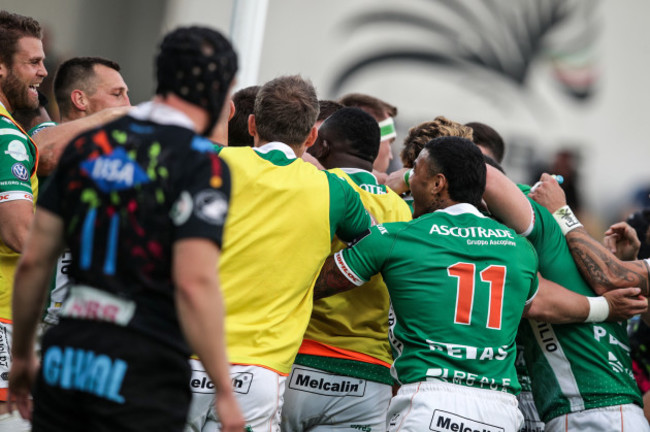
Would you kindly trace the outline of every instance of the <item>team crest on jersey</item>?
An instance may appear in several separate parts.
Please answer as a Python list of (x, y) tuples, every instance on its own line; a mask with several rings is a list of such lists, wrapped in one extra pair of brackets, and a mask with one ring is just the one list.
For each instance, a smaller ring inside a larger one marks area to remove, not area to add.
[(98, 188), (105, 193), (132, 188), (134, 186), (141, 184), (148, 183), (150, 180), (142, 168), (136, 162), (129, 158), (126, 152), (123, 148), (118, 148), (108, 155), (101, 156), (91, 160), (87, 160), (81, 164), (81, 168), (93, 179)]
[(191, 196), (188, 191), (183, 191), (177, 200), (172, 207), (170, 213), (170, 217), (175, 225), (178, 226), (183, 225), (189, 218), (192, 212), (193, 208), (193, 201)]
[(23, 143), (17, 140), (13, 140), (8, 146), (8, 150), (4, 153), (9, 155), (14, 159), (20, 162), (29, 160), (29, 155), (28, 157), (27, 151)]
[(20, 180), (26, 181), (29, 177), (29, 173), (28, 169), (22, 164), (20, 163), (16, 163), (12, 166), (11, 171), (14, 176)]
[(204, 190), (195, 196), (194, 205), (194, 213), (201, 219), (212, 224), (223, 224), (228, 208), (228, 202), (225, 195), (219, 191), (213, 190)]

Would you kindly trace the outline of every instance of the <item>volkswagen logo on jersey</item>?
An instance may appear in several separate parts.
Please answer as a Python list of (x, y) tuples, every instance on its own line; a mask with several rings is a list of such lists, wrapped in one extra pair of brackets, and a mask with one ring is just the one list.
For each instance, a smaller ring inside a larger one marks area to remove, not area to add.
[(122, 148), (118, 148), (110, 154), (87, 160), (81, 163), (81, 167), (94, 181), (100, 190), (107, 193), (113, 191), (128, 189), (140, 184), (147, 183), (150, 181), (147, 175), (141, 167), (127, 155), (126, 151)]
[(20, 163), (16, 163), (12, 166), (11, 171), (14, 176), (20, 180), (26, 181), (29, 177), (29, 172), (25, 166)]

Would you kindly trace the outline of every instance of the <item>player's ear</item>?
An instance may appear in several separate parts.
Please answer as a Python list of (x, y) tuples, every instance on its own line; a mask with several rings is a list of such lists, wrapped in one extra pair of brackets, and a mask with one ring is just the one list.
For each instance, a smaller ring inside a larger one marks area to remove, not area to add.
[(75, 108), (79, 111), (86, 111), (88, 102), (84, 92), (78, 89), (76, 89), (71, 92), (70, 97), (72, 103)]
[(248, 131), (251, 136), (255, 137), (257, 134), (255, 119), (255, 118), (254, 114), (250, 114), (248, 118)]
[(318, 136), (318, 128), (315, 126), (313, 126), (310, 131), (308, 136), (305, 142), (305, 148), (308, 148), (312, 146), (316, 140)]
[(447, 180), (443, 173), (438, 173), (434, 175), (434, 176), (431, 183), (432, 187), (432, 190), (437, 194), (441, 192), (447, 188)]

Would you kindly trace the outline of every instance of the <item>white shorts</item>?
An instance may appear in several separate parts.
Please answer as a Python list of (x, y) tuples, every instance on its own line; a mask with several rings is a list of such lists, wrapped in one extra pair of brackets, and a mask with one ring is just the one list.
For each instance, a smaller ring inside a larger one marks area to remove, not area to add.
[(384, 431), (388, 406), (392, 395), (391, 385), (331, 373), (301, 365), (294, 365), (286, 384), (282, 414), (282, 432), (299, 432), (307, 430), (311, 432), (335, 430), (360, 431)]
[(650, 427), (644, 415), (642, 408), (634, 404), (626, 404), (624, 405), (616, 405), (591, 409), (559, 416), (554, 418), (546, 423), (546, 432), (586, 431), (593, 432), (646, 432), (650, 431)]
[[(282, 408), (286, 377), (275, 372), (258, 366), (238, 365), (231, 365), (230, 373), (236, 398), (246, 421), (247, 432), (280, 432), (280, 414)], [(192, 371), (190, 385), (192, 396), (185, 432), (214, 432), (220, 430), (220, 425), (215, 408), (215, 400), (214, 387), (200, 361), (191, 359), (190, 364)]]
[(520, 431), (521, 432), (544, 432), (544, 423), (540, 418), (533, 397), (532, 392), (528, 391), (521, 391), (517, 398), (519, 404), (519, 408), (524, 417), (524, 425)]
[(12, 338), (13, 328), (12, 324), (0, 322), (0, 401), (7, 401), (8, 381), (9, 372), (11, 365), (11, 360), (10, 349), (12, 342)]
[(478, 389), (444, 382), (432, 381), (402, 385), (397, 394), (391, 401), (387, 416), (387, 432), (420, 432), (425, 431), (446, 432), (472, 430), (478, 430), (482, 432), (517, 432), (523, 424), (523, 416), (519, 410), (517, 401), (515, 396), (507, 393), (483, 389)]

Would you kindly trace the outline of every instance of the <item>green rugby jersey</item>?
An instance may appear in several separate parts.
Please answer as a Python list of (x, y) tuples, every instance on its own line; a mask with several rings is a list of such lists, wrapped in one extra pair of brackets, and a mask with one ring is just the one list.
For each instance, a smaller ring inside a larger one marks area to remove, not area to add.
[(389, 336), (394, 356), (392, 374), (401, 384), (435, 379), (472, 387), (518, 393), (520, 389), (515, 370), (515, 336), (525, 305), (535, 294), (538, 286), (536, 253), (529, 243), (510, 229), (478, 212), (476, 208), (468, 204), (459, 204), (425, 215), (410, 222), (379, 225), (352, 247), (335, 254), (335, 262), (348, 279), (359, 286), (380, 271), (391, 295), (391, 309)]
[[(624, 323), (585, 323), (565, 325), (553, 325), (529, 320), (521, 325), (520, 339), (524, 344), (524, 355), (531, 382), (535, 403), (544, 422), (567, 413), (605, 406), (632, 403), (642, 405), (640, 393), (633, 378), (626, 327)], [(596, 295), (584, 280), (576, 267), (565, 239), (553, 216), (542, 206), (530, 199), (535, 213), (535, 225), (528, 238), (538, 252), (540, 273), (546, 278), (582, 295), (589, 296)], [(518, 185), (525, 194), (530, 190), (529, 186)]]

